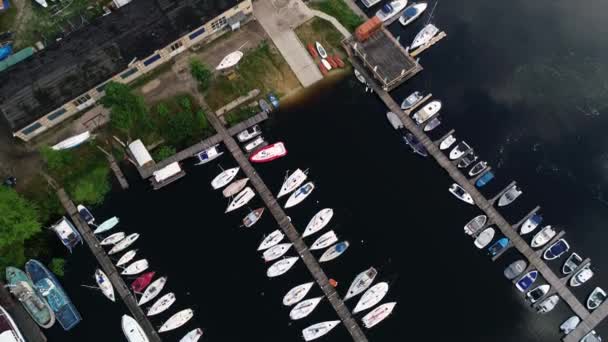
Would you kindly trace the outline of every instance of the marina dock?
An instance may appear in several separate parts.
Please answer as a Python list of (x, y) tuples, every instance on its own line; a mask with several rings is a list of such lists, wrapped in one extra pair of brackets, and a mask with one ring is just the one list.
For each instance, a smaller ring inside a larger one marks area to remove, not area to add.
[(15, 323), (19, 328), (21, 333), (28, 342), (45, 342), (48, 340), (38, 325), (34, 322), (21, 303), (20, 303), (12, 296), (4, 283), (0, 281), (0, 304), (9, 314), (15, 322)]

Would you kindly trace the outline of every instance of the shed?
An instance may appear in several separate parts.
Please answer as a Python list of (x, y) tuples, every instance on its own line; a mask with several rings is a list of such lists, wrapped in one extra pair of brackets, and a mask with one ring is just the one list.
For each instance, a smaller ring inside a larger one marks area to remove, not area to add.
[(135, 159), (139, 167), (142, 167), (153, 161), (152, 157), (143, 143), (140, 139), (138, 139), (128, 145), (129, 150)]

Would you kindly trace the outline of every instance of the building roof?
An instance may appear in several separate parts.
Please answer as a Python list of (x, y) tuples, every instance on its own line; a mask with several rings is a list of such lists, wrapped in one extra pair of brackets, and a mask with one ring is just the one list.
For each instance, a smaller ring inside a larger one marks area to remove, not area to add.
[(34, 121), (89, 90), (127, 68), (129, 63), (135, 58), (140, 60), (176, 40), (181, 36), (234, 6), (238, 4), (238, 0), (135, 0), (109, 15), (98, 18), (85, 27), (72, 33), (59, 42), (55, 43), (28, 59), (0, 73), (0, 112), (8, 122), (13, 131), (20, 130)]

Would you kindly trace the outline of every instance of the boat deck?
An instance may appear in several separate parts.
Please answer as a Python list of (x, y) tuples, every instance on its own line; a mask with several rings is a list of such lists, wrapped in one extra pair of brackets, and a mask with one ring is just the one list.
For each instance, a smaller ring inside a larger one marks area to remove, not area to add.
[(10, 293), (3, 282), (0, 281), (0, 304), (10, 315), (24, 337), (29, 342), (45, 342), (48, 340), (38, 325), (33, 320), (24, 308)]

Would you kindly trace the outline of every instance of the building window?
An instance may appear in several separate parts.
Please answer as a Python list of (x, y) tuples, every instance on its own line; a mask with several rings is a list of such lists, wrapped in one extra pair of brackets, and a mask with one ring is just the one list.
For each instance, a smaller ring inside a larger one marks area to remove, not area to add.
[(147, 66), (148, 66), (159, 60), (162, 57), (158, 54), (156, 54), (144, 61), (144, 65)]
[(125, 79), (132, 75), (138, 71), (139, 70), (135, 68), (131, 68), (121, 74), (120, 77), (123, 79)]
[(62, 108), (48, 115), (47, 118), (49, 120), (54, 120), (61, 116), (67, 112), (64, 108)]
[(37, 122), (27, 127), (20, 132), (21, 133), (25, 135), (28, 135), (34, 132), (43, 126), (39, 123)]
[(91, 96), (88, 94), (86, 94), (78, 98), (73, 102), (75, 106), (79, 106), (85, 103), (91, 99)]
[(97, 87), (96, 86), (96, 90), (99, 94), (100, 93), (104, 91), (106, 86), (109, 82), (109, 81), (102, 84)]
[(190, 40), (192, 40), (201, 35), (205, 33), (205, 28), (203, 27), (193, 32), (188, 36)]
[(212, 23), (211, 25), (213, 30), (216, 31), (226, 26), (227, 22), (226, 18), (225, 17), (221, 17), (221, 18), (213, 22)]
[(183, 45), (181, 41), (179, 41), (175, 43), (170, 46), (170, 51), (172, 52), (178, 49)]

